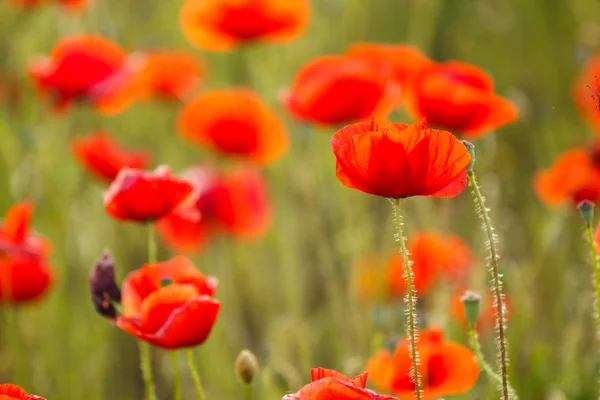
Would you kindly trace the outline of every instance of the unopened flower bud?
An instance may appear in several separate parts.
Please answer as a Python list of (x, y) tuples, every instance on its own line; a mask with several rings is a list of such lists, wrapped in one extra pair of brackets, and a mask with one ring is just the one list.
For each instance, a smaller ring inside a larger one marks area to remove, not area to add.
[(467, 167), (467, 172), (471, 172), (474, 170), (475, 160), (476, 162), (475, 151), (475, 145), (470, 142), (466, 140), (462, 140), (463, 145), (464, 144), (468, 151), (471, 157), (471, 159)]
[(479, 318), (481, 311), (481, 300), (479, 295), (471, 291), (467, 291), (461, 298), (462, 304), (463, 302), (464, 312), (467, 320), (471, 326), (474, 326)]
[(588, 225), (591, 225), (593, 221), (594, 213), (594, 203), (588, 200), (583, 200), (578, 204), (578, 208), (582, 217)]
[(90, 273), (89, 280), (89, 285), (93, 303), (97, 312), (106, 317), (113, 319), (117, 318), (117, 312), (114, 303), (120, 303), (121, 299), (121, 292), (115, 281), (114, 268), (114, 262), (107, 249), (99, 259), (95, 263)]
[(235, 371), (238, 377), (242, 382), (246, 384), (250, 384), (258, 374), (259, 370), (259, 364), (257, 359), (251, 351), (247, 350), (242, 350), (236, 359), (235, 364)]

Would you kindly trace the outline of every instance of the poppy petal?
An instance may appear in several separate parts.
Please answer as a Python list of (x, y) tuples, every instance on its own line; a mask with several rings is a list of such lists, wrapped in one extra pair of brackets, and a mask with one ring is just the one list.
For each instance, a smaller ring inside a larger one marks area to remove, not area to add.
[(22, 242), (25, 238), (28, 232), (29, 226), (33, 211), (33, 204), (29, 202), (24, 202), (17, 204), (10, 208), (7, 213), (1, 229), (6, 238), (16, 243)]

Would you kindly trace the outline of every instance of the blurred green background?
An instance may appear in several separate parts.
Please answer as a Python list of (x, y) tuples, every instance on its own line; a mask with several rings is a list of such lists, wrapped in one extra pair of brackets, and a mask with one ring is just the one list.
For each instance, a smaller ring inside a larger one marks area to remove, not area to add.
[[(209, 341), (195, 351), (209, 400), (241, 398), (243, 390), (234, 375), (233, 362), (241, 348), (253, 349), (264, 366), (256, 398), (275, 399), (309, 381), (308, 367), (326, 366), (351, 374), (361, 370), (372, 351), (373, 308), (356, 298), (351, 285), (351, 266), (367, 252), (388, 256), (393, 250), (391, 207), (386, 200), (344, 188), (335, 178), (335, 161), (328, 142), (333, 130), (304, 126), (294, 122), (277, 102), (277, 90), (289, 85), (299, 67), (319, 54), (342, 53), (349, 44), (362, 41), (415, 44), (435, 60), (458, 59), (478, 65), (494, 76), (499, 92), (514, 101), (522, 112), (518, 122), (491, 133), (477, 142), (479, 158), (476, 168), (499, 234), (506, 287), (513, 307), (509, 323), (511, 378), (522, 399), (596, 399), (597, 346), (595, 342), (589, 262), (583, 237), (583, 224), (572, 209), (549, 210), (536, 199), (531, 186), (532, 174), (569, 146), (594, 141), (594, 134), (576, 114), (571, 87), (583, 61), (600, 47), (600, 1), (584, 0), (314, 0), (310, 28), (299, 40), (283, 45), (255, 45), (238, 52), (215, 54), (192, 49), (181, 33), (177, 19), (181, 1), (147, 1), (96, 0), (88, 12), (76, 17), (49, 5), (26, 12), (3, 2), (0, 6), (0, 74), (19, 80), (21, 100), (17, 109), (4, 103), (0, 111), (0, 214), (15, 202), (29, 197), (37, 203), (33, 227), (55, 243), (51, 261), (59, 276), (56, 286), (43, 302), (13, 310), (1, 309), (0, 342), (0, 381), (16, 383), (51, 400), (141, 399), (143, 395), (134, 339), (98, 316), (89, 300), (87, 277), (92, 263), (105, 247), (115, 255), (119, 280), (146, 260), (144, 227), (115, 222), (103, 212), (102, 187), (84, 173), (70, 155), (69, 138), (101, 127), (127, 144), (154, 149), (156, 162), (169, 164), (176, 171), (199, 161), (221, 162), (181, 139), (174, 125), (180, 106), (157, 103), (139, 103), (116, 117), (102, 117), (82, 107), (64, 115), (55, 115), (39, 100), (26, 76), (25, 67), (34, 55), (47, 53), (59, 37), (80, 32), (102, 33), (130, 50), (160, 48), (187, 49), (205, 60), (210, 72), (207, 88), (236, 84), (242, 67), (253, 87), (285, 117), (292, 142), (286, 157), (266, 169), (275, 220), (266, 239), (251, 244), (221, 237), (192, 259), (202, 271), (220, 277), (221, 314)], [(455, 232), (467, 240), (476, 251), (480, 290), (486, 290), (485, 243), (467, 191), (454, 200), (419, 198), (407, 200), (404, 212), (407, 233), (425, 229)], [(443, 289), (427, 300), (425, 321), (445, 327), (448, 337), (464, 342), (465, 334), (448, 316), (448, 292)], [(153, 353), (161, 400), (171, 397), (169, 357), (158, 349)], [(475, 389), (459, 399), (495, 398), (494, 387), (483, 375)], [(492, 337), (482, 338), (489, 361), (496, 349)], [(193, 385), (186, 373), (184, 398), (194, 398)], [(161, 260), (173, 255), (162, 246)], [(401, 321), (401, 304), (393, 309)], [(404, 114), (396, 113), (394, 119), (407, 119)]]

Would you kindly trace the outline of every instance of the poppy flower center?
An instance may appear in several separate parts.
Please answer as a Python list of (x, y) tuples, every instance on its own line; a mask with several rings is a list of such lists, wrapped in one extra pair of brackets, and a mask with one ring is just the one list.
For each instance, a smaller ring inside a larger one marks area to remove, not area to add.
[(440, 354), (435, 354), (430, 356), (426, 364), (426, 373), (424, 379), (427, 386), (431, 387), (435, 387), (440, 385), (444, 383), (448, 376), (447, 369), (444, 359)]
[(226, 16), (217, 24), (217, 28), (226, 34), (239, 39), (252, 39), (267, 35), (281, 30), (293, 23), (293, 19), (284, 17), (276, 18), (275, 16), (267, 15), (265, 11), (251, 2), (253, 4), (234, 10), (230, 10), (226, 12)]

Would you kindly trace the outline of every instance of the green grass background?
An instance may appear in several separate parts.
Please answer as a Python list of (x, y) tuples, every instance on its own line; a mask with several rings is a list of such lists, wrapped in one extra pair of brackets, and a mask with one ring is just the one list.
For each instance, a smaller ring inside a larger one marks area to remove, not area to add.
[[(499, 235), (506, 286), (513, 307), (509, 324), (511, 378), (522, 399), (591, 399), (597, 397), (598, 345), (595, 341), (590, 273), (582, 222), (572, 209), (549, 210), (536, 199), (531, 186), (532, 174), (569, 146), (594, 141), (594, 133), (582, 122), (573, 105), (572, 83), (583, 61), (600, 47), (600, 2), (592, 0), (314, 0), (310, 29), (299, 39), (289, 44), (257, 45), (229, 54), (206, 53), (189, 47), (178, 26), (180, 0), (96, 0), (91, 10), (78, 18), (50, 6), (23, 13), (3, 2), (0, 6), (0, 72), (20, 82), (22, 101), (18, 109), (3, 106), (0, 112), (0, 212), (15, 202), (30, 197), (37, 205), (33, 227), (55, 243), (51, 260), (59, 279), (47, 299), (32, 306), (1, 310), (0, 341), (0, 381), (17, 383), (51, 400), (139, 399), (143, 397), (134, 339), (95, 314), (89, 298), (87, 278), (91, 264), (105, 247), (116, 257), (119, 280), (146, 260), (144, 227), (115, 222), (103, 213), (102, 187), (86, 175), (70, 156), (69, 138), (101, 127), (132, 146), (146, 146), (155, 151), (155, 162), (169, 164), (176, 170), (201, 161), (224, 163), (210, 154), (187, 143), (177, 133), (174, 122), (180, 105), (141, 102), (119, 116), (106, 118), (82, 107), (64, 116), (53, 115), (35, 95), (24, 69), (34, 55), (47, 53), (59, 37), (80, 32), (102, 33), (131, 50), (161, 47), (187, 49), (205, 60), (211, 73), (206, 87), (226, 87), (246, 78), (285, 118), (292, 140), (287, 156), (266, 169), (274, 213), (272, 228), (263, 240), (251, 244), (219, 238), (193, 260), (203, 272), (219, 276), (222, 311), (209, 341), (195, 351), (209, 399), (241, 399), (243, 392), (233, 373), (233, 362), (241, 348), (251, 348), (264, 364), (256, 399), (276, 399), (308, 382), (308, 367), (321, 365), (350, 373), (360, 371), (372, 350), (373, 310), (354, 296), (350, 283), (351, 265), (368, 251), (385, 256), (394, 250), (389, 202), (344, 187), (335, 179), (334, 159), (328, 144), (333, 131), (296, 124), (277, 103), (277, 90), (289, 85), (300, 65), (321, 54), (339, 53), (356, 40), (416, 44), (435, 60), (459, 59), (480, 66), (494, 76), (498, 91), (518, 104), (521, 114), (519, 121), (477, 141), (479, 159), (476, 168)], [(458, 233), (472, 245), (477, 255), (475, 289), (486, 290), (485, 243), (467, 191), (454, 200), (410, 199), (403, 203), (407, 231), (430, 229)], [(464, 332), (447, 317), (448, 292), (443, 289), (427, 300), (425, 320), (445, 327), (450, 338), (464, 342)], [(157, 349), (153, 355), (161, 400), (170, 398), (171, 370), (167, 354)], [(482, 376), (475, 389), (459, 399), (496, 398), (493, 385)], [(494, 338), (484, 337), (484, 351), (491, 361), (495, 351)], [(193, 383), (185, 374), (184, 400), (194, 398)], [(162, 260), (173, 255), (164, 247), (160, 248)], [(396, 319), (401, 320), (402, 308), (396, 305)]]

